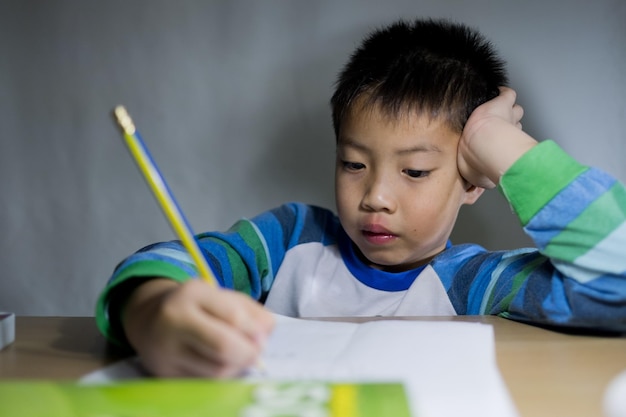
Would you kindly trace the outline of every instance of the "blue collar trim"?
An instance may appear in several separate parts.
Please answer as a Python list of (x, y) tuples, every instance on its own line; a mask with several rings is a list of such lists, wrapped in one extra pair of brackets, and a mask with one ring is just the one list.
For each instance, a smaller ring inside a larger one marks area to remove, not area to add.
[[(340, 251), (343, 259), (348, 269), (357, 280), (367, 286), (378, 290), (391, 292), (404, 291), (410, 287), (418, 275), (422, 272), (426, 265), (421, 266), (407, 271), (399, 272), (388, 272), (375, 269), (367, 265), (359, 258), (355, 252), (354, 245), (343, 229), (340, 230), (338, 242)], [(446, 249), (451, 246), (451, 242), (447, 241)]]

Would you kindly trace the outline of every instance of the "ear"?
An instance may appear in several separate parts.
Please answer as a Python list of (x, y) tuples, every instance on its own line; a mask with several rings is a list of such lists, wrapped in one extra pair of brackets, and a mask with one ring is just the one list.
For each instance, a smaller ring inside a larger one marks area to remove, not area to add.
[(486, 189), (479, 187), (475, 186), (469, 183), (465, 183), (465, 196), (462, 204), (470, 205), (474, 204), (483, 193)]

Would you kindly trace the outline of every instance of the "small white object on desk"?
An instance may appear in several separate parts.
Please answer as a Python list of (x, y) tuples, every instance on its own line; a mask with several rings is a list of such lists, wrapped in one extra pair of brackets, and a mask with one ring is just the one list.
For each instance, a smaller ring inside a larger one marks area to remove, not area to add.
[(15, 315), (12, 313), (0, 312), (0, 350), (12, 343), (15, 339)]
[(612, 379), (607, 388), (604, 398), (604, 411), (607, 417), (626, 417), (626, 370), (625, 370)]

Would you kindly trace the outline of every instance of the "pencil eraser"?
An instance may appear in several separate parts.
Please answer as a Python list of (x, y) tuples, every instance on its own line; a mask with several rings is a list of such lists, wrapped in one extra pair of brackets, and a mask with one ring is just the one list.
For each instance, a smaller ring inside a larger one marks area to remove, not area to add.
[(1, 350), (10, 344), (15, 340), (15, 315), (12, 313), (0, 312), (0, 350)]

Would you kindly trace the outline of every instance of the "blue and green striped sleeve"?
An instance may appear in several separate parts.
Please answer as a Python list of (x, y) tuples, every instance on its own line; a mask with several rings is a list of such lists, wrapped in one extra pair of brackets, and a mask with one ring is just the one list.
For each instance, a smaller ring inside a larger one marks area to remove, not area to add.
[[(325, 227), (337, 227), (332, 222), (332, 214), (324, 209), (297, 203), (290, 203), (266, 212), (252, 219), (242, 219), (225, 232), (213, 232), (200, 234), (196, 236), (200, 248), (221, 286), (245, 293), (258, 300), (263, 300), (272, 285), (276, 272), (280, 266), (286, 251), (292, 247), (309, 239), (318, 239), (322, 241), (327, 236), (335, 236), (328, 233)], [(188, 253), (178, 241), (172, 241), (154, 244), (140, 250), (123, 261), (115, 270), (98, 300), (96, 311), (96, 321), (102, 333), (110, 340), (120, 345), (127, 345), (119, 321), (120, 311), (113, 311), (121, 306), (111, 303), (112, 299), (133, 288), (132, 282), (140, 282), (153, 277), (163, 277), (182, 282), (196, 277), (197, 271)], [(320, 223), (320, 216), (324, 217)]]
[(456, 278), (462, 283), (458, 304), (464, 299), (467, 306), (467, 314), (497, 314), (519, 320), (551, 325), (619, 330), (626, 330), (626, 192), (623, 184), (600, 170), (583, 166), (574, 160), (552, 141), (545, 141), (533, 148), (512, 166), (502, 178), (499, 187), (520, 219), (525, 231), (536, 243), (537, 250), (524, 250), (476, 254), (459, 270)]

